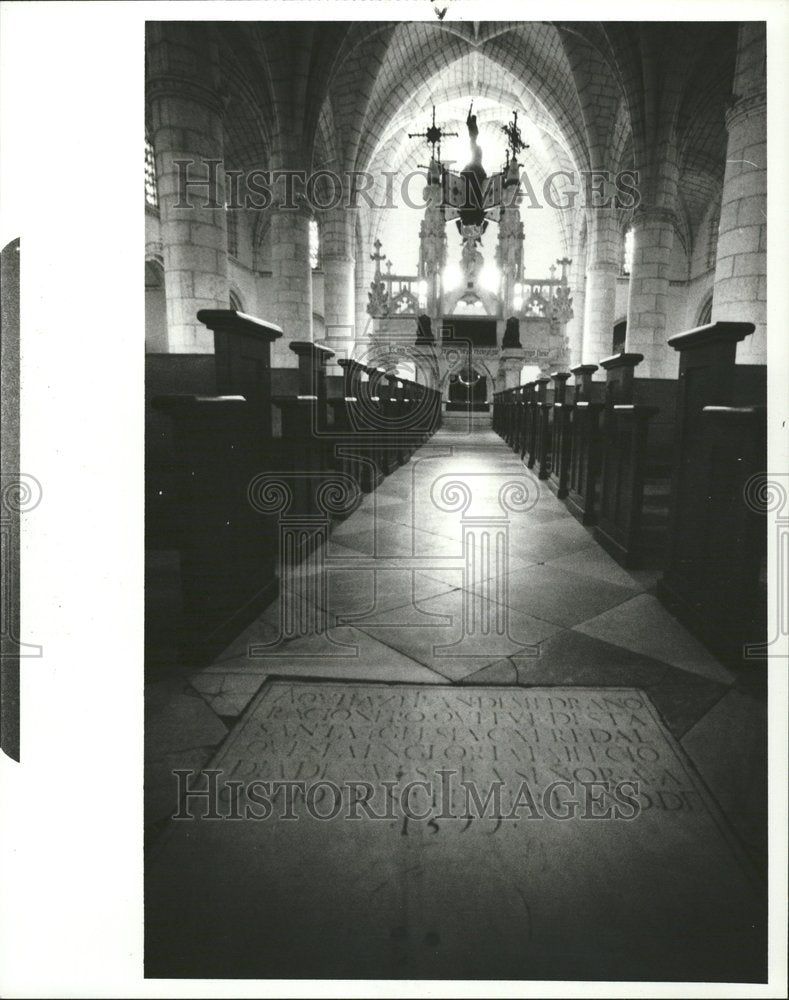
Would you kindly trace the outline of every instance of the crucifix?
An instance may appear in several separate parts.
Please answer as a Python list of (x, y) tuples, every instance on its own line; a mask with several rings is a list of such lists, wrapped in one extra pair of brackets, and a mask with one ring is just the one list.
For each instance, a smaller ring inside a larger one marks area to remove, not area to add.
[[(457, 133), (448, 132), (444, 132), (440, 126), (436, 125), (435, 105), (432, 106), (432, 123), (424, 133), (409, 133), (407, 137), (412, 138), (418, 137), (425, 139), (428, 144), (432, 146), (431, 159), (440, 161), (441, 153), (440, 155), (441, 142), (444, 137), (453, 136), (457, 136)], [(438, 155), (436, 158), (436, 146), (438, 146)]]
[(520, 129), (517, 123), (518, 119), (518, 111), (513, 111), (513, 122), (501, 127), (508, 139), (507, 164), (509, 164), (509, 160), (510, 150), (515, 159), (520, 151), (529, 147), (522, 138)]
[(375, 249), (375, 253), (369, 256), (373, 260), (379, 262), (386, 259), (386, 255), (380, 253), (381, 247), (382, 249), (382, 244), (380, 240), (376, 239), (373, 245)]

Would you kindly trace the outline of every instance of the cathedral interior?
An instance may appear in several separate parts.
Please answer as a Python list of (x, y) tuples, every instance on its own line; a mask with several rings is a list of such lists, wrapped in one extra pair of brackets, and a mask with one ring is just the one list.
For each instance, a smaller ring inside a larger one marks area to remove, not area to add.
[(766, 977), (768, 560), (767, 515), (776, 505), (767, 469), (766, 39), (764, 22), (472, 22), (439, 18), (417, 22), (148, 22), (146, 34), (145, 289), (146, 311), (146, 975), (154, 977), (764, 982)]

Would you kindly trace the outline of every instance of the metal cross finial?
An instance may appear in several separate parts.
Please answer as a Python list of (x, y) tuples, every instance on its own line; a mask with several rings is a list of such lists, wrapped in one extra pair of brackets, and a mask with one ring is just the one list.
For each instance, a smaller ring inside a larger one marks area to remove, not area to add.
[(518, 119), (518, 111), (513, 111), (513, 121), (507, 125), (500, 127), (508, 139), (508, 145), (514, 157), (523, 149), (529, 148), (528, 144), (522, 139), (522, 135), (517, 123)]
[(443, 131), (441, 127), (436, 124), (435, 110), (435, 105), (432, 106), (432, 123), (424, 133), (409, 133), (407, 137), (412, 138), (418, 137), (425, 139), (427, 143), (431, 145), (432, 149), (431, 155), (432, 159), (436, 159), (436, 147), (438, 144), (439, 150), (439, 161), (440, 159), (440, 146), (442, 138), (449, 136), (457, 136), (457, 133), (447, 132)]
[(372, 260), (379, 262), (386, 259), (386, 255), (380, 253), (382, 245), (381, 241), (378, 239), (376, 239), (373, 245), (376, 252), (370, 256)]

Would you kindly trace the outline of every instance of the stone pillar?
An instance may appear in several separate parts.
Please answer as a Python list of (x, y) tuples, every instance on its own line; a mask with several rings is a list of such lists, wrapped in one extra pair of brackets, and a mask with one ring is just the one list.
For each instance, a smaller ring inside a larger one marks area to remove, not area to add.
[(763, 23), (753, 22), (740, 25), (737, 61), (733, 89), (736, 100), (726, 115), (728, 142), (721, 208), (712, 312), (712, 321), (754, 323), (755, 333), (738, 346), (737, 359), (739, 363), (766, 364), (766, 126), (765, 27)]
[[(213, 335), (196, 318), (200, 309), (224, 309), (228, 307), (227, 244), (221, 105), (213, 91), (201, 83), (171, 75), (152, 78), (148, 85), (149, 110), (156, 163), (167, 311), (167, 349), (169, 353), (213, 353)], [(166, 47), (165, 40), (158, 40), (157, 47)]]
[(581, 363), (583, 351), (583, 341), (585, 314), (586, 276), (585, 249), (576, 254), (575, 260), (570, 273), (570, 284), (573, 301), (573, 316), (568, 322), (566, 330), (568, 342), (569, 365), (577, 365)]
[(363, 246), (357, 246), (355, 240), (356, 260), (354, 289), (355, 301), (355, 339), (357, 343), (372, 340), (374, 324), (372, 316), (367, 311), (369, 287), (373, 272), (370, 266), (369, 257), (369, 251)]
[(620, 272), (620, 241), (618, 221), (614, 213), (608, 208), (589, 208), (588, 213), (588, 249), (586, 265), (586, 280), (583, 333), (582, 360), (583, 364), (596, 364), (611, 353), (616, 301), (616, 282)]
[(632, 223), (634, 238), (633, 259), (629, 285), (626, 344), (627, 351), (641, 352), (645, 358), (641, 376), (655, 378), (675, 378), (677, 373), (677, 355), (667, 347), (666, 315), (669, 292), (669, 272), (675, 225), (675, 214), (669, 209), (658, 207), (644, 207), (635, 212)]
[(612, 335), (615, 318), (616, 281), (620, 271), (618, 262), (601, 261), (592, 263), (587, 267), (584, 312), (582, 358), (583, 364), (597, 364), (601, 358), (609, 356), (612, 346)]
[(521, 374), (525, 361), (525, 351), (521, 348), (502, 348), (499, 360), (500, 389), (511, 389), (519, 386)]
[(284, 331), (284, 338), (273, 345), (272, 367), (279, 368), (297, 367), (298, 359), (288, 348), (291, 341), (313, 342), (312, 316), (313, 306), (309, 242), (310, 213), (305, 207), (291, 208), (272, 206), (271, 233), (271, 296), (273, 320)]
[(355, 259), (351, 256), (323, 254), (324, 285), (324, 315), (326, 327), (327, 340), (353, 340), (355, 325)]
[(353, 250), (356, 211), (348, 207), (344, 198), (343, 204), (325, 213), (321, 228), (321, 258), (324, 275), (324, 315), (327, 340), (341, 349), (350, 349), (354, 340), (356, 315), (356, 287), (355, 280), (356, 262)]

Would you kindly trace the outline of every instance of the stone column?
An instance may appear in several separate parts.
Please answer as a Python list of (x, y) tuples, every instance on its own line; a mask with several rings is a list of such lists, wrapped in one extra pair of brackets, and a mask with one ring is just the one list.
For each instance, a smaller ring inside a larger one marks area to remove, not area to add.
[(499, 360), (499, 389), (505, 389), (519, 387), (522, 369), (525, 363), (525, 351), (520, 348), (502, 348)]
[(355, 305), (355, 339), (357, 343), (368, 343), (372, 340), (374, 333), (374, 323), (373, 318), (368, 311), (368, 297), (370, 290), (370, 283), (373, 279), (375, 266), (371, 259), (372, 243), (368, 244), (364, 243), (367, 228), (364, 224), (360, 227), (363, 233), (358, 233), (355, 226), (353, 241), (351, 245), (356, 258), (354, 287)]
[(589, 210), (589, 244), (587, 257), (583, 331), (582, 360), (584, 364), (598, 364), (601, 358), (608, 357), (611, 353), (616, 301), (616, 282), (620, 272), (620, 242), (616, 217), (609, 209), (593, 208)]
[(309, 227), (311, 214), (305, 207), (289, 208), (272, 206), (271, 233), (271, 293), (273, 320), (284, 332), (284, 337), (273, 345), (272, 368), (297, 368), (298, 359), (288, 347), (292, 341), (313, 342), (312, 310), (313, 306)]
[(590, 264), (587, 268), (584, 311), (582, 359), (584, 364), (597, 364), (601, 359), (610, 355), (612, 344), (612, 334), (615, 317), (616, 282), (620, 269), (618, 263), (601, 261)]
[(331, 255), (323, 254), (324, 285), (324, 307), (327, 339), (353, 339), (355, 324), (355, 259), (351, 256)]
[(169, 75), (151, 79), (147, 87), (153, 143), (156, 161), (167, 314), (167, 349), (169, 353), (213, 353), (213, 336), (197, 319), (197, 310), (228, 308), (227, 243), (221, 105), (213, 91), (201, 83)]
[(576, 252), (576, 257), (570, 272), (570, 286), (573, 302), (573, 316), (569, 321), (566, 329), (570, 365), (577, 365), (582, 362), (586, 288), (586, 281), (585, 248), (580, 253)]
[(355, 211), (343, 204), (325, 214), (322, 220), (321, 237), (321, 257), (324, 276), (324, 315), (327, 341), (341, 349), (350, 349), (355, 338), (356, 286), (356, 261), (353, 249), (355, 226)]
[(733, 90), (736, 99), (726, 115), (728, 142), (721, 208), (712, 312), (712, 321), (754, 323), (755, 333), (738, 346), (737, 359), (739, 363), (764, 364), (766, 360), (766, 127), (765, 27), (763, 23), (754, 22), (741, 24)]
[(677, 374), (677, 355), (667, 347), (666, 313), (669, 291), (669, 272), (675, 225), (675, 215), (670, 209), (659, 207), (645, 207), (636, 211), (632, 223), (634, 238), (633, 260), (629, 284), (626, 345), (627, 352), (643, 353), (644, 361), (640, 376), (655, 378), (674, 378)]

